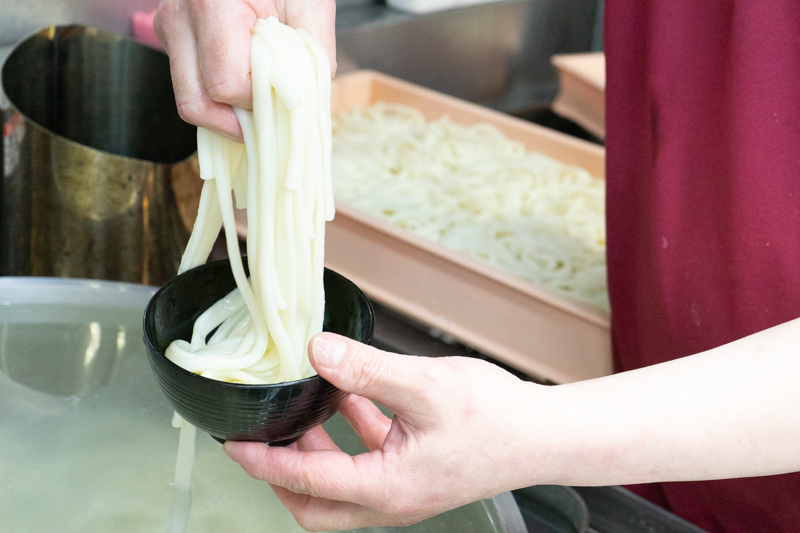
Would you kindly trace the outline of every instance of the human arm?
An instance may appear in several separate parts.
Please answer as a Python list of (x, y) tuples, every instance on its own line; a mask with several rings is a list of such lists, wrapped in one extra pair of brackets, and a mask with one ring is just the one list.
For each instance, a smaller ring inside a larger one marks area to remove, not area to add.
[[(795, 320), (699, 354), (604, 378), (551, 388), (547, 391), (560, 432), (582, 443), (564, 447), (561, 454), (582, 467), (570, 473), (566, 465), (554, 467), (562, 473), (554, 478), (555, 483), (578, 485), (626, 484), (659, 481), (679, 481), (768, 475), (800, 470), (800, 388), (794, 383), (800, 376), (800, 320)], [(583, 440), (591, 436), (591, 446)]]
[[(537, 484), (593, 485), (705, 479), (776, 474), (800, 469), (800, 389), (795, 382), (800, 375), (800, 319), (706, 352), (644, 369), (552, 388), (524, 382), (488, 363), (460, 358), (427, 359), (385, 353), (350, 341), (340, 363), (331, 369), (320, 364), (312, 350), (311, 358), (319, 374), (338, 386), (359, 395), (348, 400), (342, 412), (372, 451), (352, 458), (340, 452), (320, 428), (311, 431), (293, 448), (272, 448), (256, 443), (226, 443), (226, 450), (250, 475), (268, 481), (301, 525), (309, 529), (350, 528), (376, 524), (406, 524), (505, 490)], [(332, 345), (319, 349), (319, 340), (342, 339), (325, 333), (315, 339), (316, 355), (322, 358), (338, 349)], [(390, 423), (363, 396), (373, 398), (396, 413)]]
[(335, 0), (162, 0), (158, 8), (154, 24), (157, 36), (170, 58), (170, 66), (178, 111), (181, 117), (188, 122), (211, 130), (234, 140), (242, 141), (242, 132), (232, 108), (252, 109), (252, 85), (250, 77), (250, 47), (251, 31), (257, 19), (274, 16), (287, 25), (305, 30), (323, 46), (330, 60), (332, 75), (336, 69), (335, 38)]

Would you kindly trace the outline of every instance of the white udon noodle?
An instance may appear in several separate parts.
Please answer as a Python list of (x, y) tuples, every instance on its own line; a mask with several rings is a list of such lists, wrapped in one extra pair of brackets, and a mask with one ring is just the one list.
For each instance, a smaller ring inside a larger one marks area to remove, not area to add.
[[(305, 350), (311, 337), (321, 331), (324, 311), (323, 266), (325, 222), (334, 217), (331, 175), (330, 63), (324, 50), (304, 30), (287, 27), (274, 18), (257, 21), (251, 43), (251, 68), (253, 92), (253, 111), (235, 110), (244, 134), (244, 145), (226, 139), (202, 128), (198, 128), (198, 156), (203, 184), (198, 215), (179, 269), (180, 273), (205, 262), (222, 226), (237, 288), (209, 308), (196, 320), (191, 341), (176, 340), (166, 349), (167, 358), (184, 368), (211, 379), (250, 384), (263, 384), (297, 380), (314, 374)], [(247, 258), (251, 276), (249, 281), (243, 269), (235, 226), (231, 190), (239, 208), (247, 208)]]
[(586, 170), (565, 164), (539, 153), (527, 152), (523, 144), (508, 139), (492, 125), (482, 124), (466, 127), (453, 123), (445, 117), (428, 123), (418, 110), (403, 105), (380, 102), (372, 106), (341, 113), (333, 120), (333, 183), (337, 200), (533, 282), (602, 309), (608, 309), (605, 251), (605, 190), (603, 180), (593, 178)]
[[(325, 222), (334, 218), (334, 207), (331, 178), (330, 63), (324, 50), (304, 30), (289, 28), (273, 17), (256, 21), (251, 42), (251, 70), (254, 111), (234, 110), (243, 130), (244, 146), (198, 127), (198, 155), (203, 185), (197, 219), (179, 268), (179, 273), (205, 263), (222, 226), (237, 288), (209, 308), (195, 322), (191, 341), (176, 340), (166, 349), (166, 356), (181, 367), (211, 379), (252, 384), (261, 384), (291, 381), (315, 374), (305, 351), (310, 337), (321, 330), (324, 310), (323, 266)], [(184, 533), (188, 524), (196, 429), (176, 413), (172, 425), (181, 428), (173, 488), (170, 533)], [(247, 245), (250, 280), (246, 278), (238, 245), (231, 190), (239, 208), (246, 208), (248, 225)]]

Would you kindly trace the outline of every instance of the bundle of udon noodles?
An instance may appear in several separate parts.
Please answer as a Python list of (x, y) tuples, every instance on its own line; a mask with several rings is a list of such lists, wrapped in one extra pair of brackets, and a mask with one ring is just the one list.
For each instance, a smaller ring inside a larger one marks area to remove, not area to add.
[(445, 118), (428, 122), (418, 110), (403, 105), (380, 102), (372, 106), (340, 113), (333, 121), (333, 169), (334, 191), (340, 201), (539, 285), (602, 309), (608, 309), (605, 251), (605, 195), (604, 182), (591, 176), (586, 170), (557, 161), (540, 153), (528, 152), (522, 143), (508, 139), (490, 123), (464, 127)]
[[(334, 207), (330, 172), (331, 130), (330, 107), (330, 63), (324, 50), (303, 30), (290, 28), (273, 18), (256, 21), (251, 47), (251, 69), (253, 93), (253, 111), (235, 110), (243, 131), (244, 145), (226, 139), (199, 127), (198, 132), (198, 156), (203, 184), (198, 215), (179, 269), (180, 273), (205, 262), (223, 225), (237, 288), (202, 314), (195, 323), (191, 341), (175, 340), (168, 348), (165, 356), (183, 368), (212, 379), (252, 384), (290, 381), (313, 375), (306, 350), (309, 339), (321, 330), (324, 312), (323, 265), (325, 221), (333, 219)], [(239, 208), (247, 208), (247, 259), (251, 276), (247, 279), (239, 252), (231, 190)]]

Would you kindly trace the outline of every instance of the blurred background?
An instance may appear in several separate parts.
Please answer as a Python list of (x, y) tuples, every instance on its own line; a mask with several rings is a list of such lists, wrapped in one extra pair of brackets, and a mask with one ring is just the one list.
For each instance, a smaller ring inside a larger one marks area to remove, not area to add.
[[(602, 50), (602, 0), (337, 0), (337, 40), (339, 73), (359, 68), (374, 69), (473, 102), (518, 116), (534, 114), (546, 109), (557, 93), (559, 81), (549, 59), (555, 54)], [(82, 24), (121, 34), (132, 34), (132, 14), (153, 12), (159, 0), (131, 0), (123, 2), (103, 0), (29, 0), (24, 2), (8, 0), (0, 3), (0, 59), (6, 55), (12, 45), (37, 29), (47, 25)]]

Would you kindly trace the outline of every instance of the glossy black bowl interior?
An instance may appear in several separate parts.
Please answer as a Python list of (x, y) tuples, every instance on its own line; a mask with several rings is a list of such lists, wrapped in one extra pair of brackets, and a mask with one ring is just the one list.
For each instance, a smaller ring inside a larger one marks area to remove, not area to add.
[[(146, 308), (144, 318), (144, 340), (148, 351), (151, 367), (160, 386), (177, 412), (186, 420), (218, 440), (239, 440), (268, 442), (274, 445), (285, 445), (298, 439), (307, 431), (333, 415), (347, 394), (318, 376), (297, 381), (268, 385), (235, 384), (205, 378), (178, 366), (165, 357), (165, 350), (174, 339), (190, 340), (194, 321), (210, 306), (236, 287), (228, 259), (197, 267), (170, 280), (153, 297)], [(370, 302), (354, 283), (327, 268), (324, 275), (325, 307), (323, 330), (340, 334), (365, 343), (372, 341), (374, 317)]]

